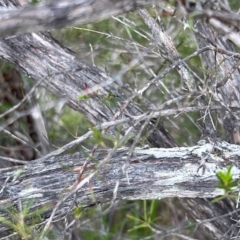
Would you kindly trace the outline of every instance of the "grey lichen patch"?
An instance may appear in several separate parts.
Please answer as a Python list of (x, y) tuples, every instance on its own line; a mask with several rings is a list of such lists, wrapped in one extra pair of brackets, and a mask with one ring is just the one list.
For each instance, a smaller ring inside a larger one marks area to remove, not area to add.
[(189, 153), (195, 149), (195, 147), (191, 147), (187, 148), (183, 147), (178, 147), (176, 148), (156, 148), (142, 149), (136, 148), (134, 152), (138, 154), (145, 154), (150, 155), (156, 158), (173, 158), (175, 157), (183, 159), (187, 157)]
[(203, 158), (201, 157), (205, 154), (203, 153), (209, 153), (213, 152), (214, 149), (212, 144), (208, 143), (206, 144), (195, 147), (194, 148), (192, 152), (192, 154), (196, 155), (201, 158)]
[(25, 198), (39, 198), (43, 197), (43, 194), (38, 192), (41, 191), (37, 188), (28, 188), (30, 189), (25, 189), (20, 192), (19, 191), (19, 196)]

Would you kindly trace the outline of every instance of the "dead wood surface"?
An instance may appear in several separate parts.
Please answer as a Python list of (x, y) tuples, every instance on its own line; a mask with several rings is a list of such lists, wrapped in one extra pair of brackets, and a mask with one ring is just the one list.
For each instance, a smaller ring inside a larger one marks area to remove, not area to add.
[[(96, 152), (95, 162), (88, 165), (81, 179), (76, 199), (87, 206), (93, 204), (111, 201), (114, 195), (114, 189), (119, 179), (119, 184), (116, 199), (152, 199), (177, 196), (177, 197), (210, 198), (218, 196), (221, 192), (214, 187), (216, 183), (216, 170), (222, 169), (228, 165), (234, 165), (234, 177), (239, 178), (239, 150), (237, 145), (228, 145), (220, 141), (220, 146), (228, 152), (219, 157), (215, 157), (214, 143), (207, 143), (203, 151), (193, 153), (194, 148), (179, 148), (160, 123), (156, 130), (149, 136), (149, 140), (154, 147), (176, 147), (171, 149), (163, 149), (153, 150), (149, 149), (137, 150), (128, 158), (128, 149), (116, 151), (106, 163), (99, 168), (98, 163), (109, 153), (105, 150)], [(125, 103), (126, 97), (122, 91), (123, 87), (118, 79), (112, 79), (97, 68), (87, 64), (68, 49), (57, 42), (47, 33), (30, 33), (25, 35), (8, 37), (0, 41), (0, 57), (14, 64), (20, 71), (37, 80), (41, 80), (43, 86), (56, 95), (67, 100), (69, 106), (82, 113), (94, 124), (109, 122), (118, 117), (126, 119), (143, 114), (143, 111), (136, 106), (132, 100), (123, 111), (119, 110)], [(59, 200), (71, 191), (70, 187), (76, 184), (77, 177), (86, 156), (76, 153), (77, 154), (50, 158), (39, 159), (29, 163), (22, 167), (23, 171), (14, 182), (13, 175), (16, 168), (1, 170), (1, 176), (2, 194), (0, 200), (3, 206), (14, 204), (27, 198), (35, 198), (35, 207), (50, 204), (52, 209)], [(222, 209), (227, 209), (224, 205), (214, 209), (212, 205), (206, 200), (195, 212), (201, 220), (207, 216), (201, 213), (211, 212), (215, 217), (223, 213)], [(226, 228), (230, 228), (232, 221), (228, 220), (223, 221), (218, 219), (209, 227), (217, 237), (226, 232)], [(112, 110), (102, 103), (110, 91), (119, 101), (118, 109)], [(98, 94), (91, 96), (88, 101), (78, 100), (82, 95), (86, 94), (86, 84), (91, 88), (98, 86)], [(139, 126), (134, 126), (133, 121), (124, 121), (122, 134), (132, 127), (135, 134), (139, 131)], [(68, 198), (55, 216), (64, 214), (71, 205), (73, 198)], [(198, 207), (199, 200), (189, 199), (189, 205)], [(118, 127), (114, 126), (108, 130), (112, 133), (118, 131)], [(205, 167), (199, 169), (199, 165), (203, 163), (203, 159), (207, 160)], [(89, 191), (93, 192), (96, 200), (92, 199)], [(228, 211), (232, 210), (233, 205), (229, 204)], [(102, 86), (102, 82), (108, 82), (112, 83)], [(149, 130), (154, 126), (149, 123)], [(3, 6), (7, 1), (1, 1)], [(4, 34), (13, 34), (13, 32), (8, 32)], [(202, 146), (195, 146), (196, 150)], [(97, 19), (88, 19), (89, 22)], [(0, 230), (5, 231), (2, 225)], [(31, 31), (23, 29), (18, 31)]]
[[(235, 178), (239, 178), (240, 170), (239, 160), (240, 147), (236, 145), (231, 145), (225, 142), (215, 144), (206, 143), (202, 145), (186, 148), (170, 148), (172, 149), (158, 148), (144, 149), (136, 148), (130, 158), (128, 154), (130, 149), (124, 148), (115, 151), (114, 153), (110, 150), (99, 150), (90, 158), (92, 159), (86, 167), (80, 180), (78, 177), (87, 155), (91, 152), (79, 153), (32, 161), (21, 167), (19, 166), (11, 169), (1, 170), (0, 183), (2, 187), (0, 202), (2, 215), (4, 212), (4, 207), (9, 206), (18, 206), (20, 200), (23, 202), (29, 199), (34, 199), (33, 209), (45, 206), (50, 206), (50, 209), (67, 196), (71, 192), (76, 194), (72, 194), (63, 201), (62, 205), (56, 212), (55, 217), (63, 216), (74, 206), (73, 201), (75, 195), (77, 203), (83, 207), (88, 207), (100, 203), (104, 203), (119, 199), (133, 200), (146, 199), (161, 199), (169, 197), (192, 198), (213, 198), (223, 194), (222, 190), (216, 188), (215, 186), (218, 182), (216, 175), (217, 171), (225, 169), (228, 164), (233, 166), (232, 172)], [(220, 148), (224, 149), (224, 155), (220, 156), (216, 154)], [(15, 174), (16, 169), (21, 169), (19, 176), (15, 178)], [(7, 229), (0, 223), (0, 233)], [(42, 215), (47, 217), (51, 210)], [(111, 157), (107, 162), (106, 157), (110, 155)], [(116, 183), (118, 186), (116, 190)]]
[[(0, 32), (2, 37), (24, 33), (46, 31), (70, 26), (74, 26), (98, 21), (130, 11), (134, 11), (149, 4), (159, 2), (155, 0), (135, 0), (131, 1), (125, 0), (117, 1), (119, 0), (73, 0), (69, 1), (65, 0), (59, 0), (57, 1), (53, 1), (49, 3), (42, 3), (35, 6), (28, 5), (20, 6), (16, 9), (9, 6), (8, 10), (0, 7)], [(0, 2), (0, 6), (5, 6), (5, 1)]]

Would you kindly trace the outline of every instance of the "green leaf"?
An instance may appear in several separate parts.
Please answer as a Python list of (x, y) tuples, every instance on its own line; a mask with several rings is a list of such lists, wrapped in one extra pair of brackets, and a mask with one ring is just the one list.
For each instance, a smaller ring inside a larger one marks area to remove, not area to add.
[(79, 101), (83, 101), (89, 99), (89, 96), (87, 95), (82, 95), (77, 98)]
[(117, 104), (117, 103), (119, 100), (119, 98), (115, 96), (114, 95), (112, 92), (109, 92), (107, 96), (103, 99), (103, 104), (107, 105), (109, 108), (116, 108)]
[(79, 219), (81, 216), (81, 214), (82, 212), (80, 207), (75, 207), (74, 212), (75, 218)]
[(232, 166), (227, 166), (226, 170), (222, 171), (218, 171), (216, 174), (217, 177), (219, 182), (216, 186), (216, 188), (223, 189), (224, 191), (224, 195), (216, 198), (212, 200), (213, 203), (217, 202), (227, 197), (234, 198), (234, 199), (238, 197), (236, 195), (230, 194), (233, 190), (234, 192), (234, 188), (238, 186), (238, 180), (233, 180), (233, 175), (231, 171), (232, 170)]
[(130, 219), (138, 222), (142, 222), (143, 224), (144, 221), (138, 218), (128, 214), (125, 216), (128, 216), (126, 217)]
[(91, 129), (93, 133), (94, 139), (96, 140), (97, 144), (102, 144), (103, 140), (103, 138), (101, 130), (96, 128), (91, 128)]
[(138, 230), (142, 228), (147, 228), (149, 225), (146, 223), (144, 223), (137, 226), (134, 226), (134, 227), (128, 230), (128, 232), (130, 232)]

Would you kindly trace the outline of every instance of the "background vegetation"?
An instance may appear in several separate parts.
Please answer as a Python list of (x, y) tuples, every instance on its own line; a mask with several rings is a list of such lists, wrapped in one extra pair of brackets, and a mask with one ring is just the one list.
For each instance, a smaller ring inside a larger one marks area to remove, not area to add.
[[(126, 14), (99, 22), (75, 27), (68, 27), (51, 33), (57, 40), (77, 54), (81, 58), (112, 76), (116, 76), (122, 71), (126, 72), (120, 77), (126, 89), (141, 89), (152, 79), (159, 74), (161, 70), (169, 64), (169, 60), (165, 57), (154, 41), (151, 31), (146, 25), (138, 12), (131, 12)], [(73, 214), (68, 217), (69, 222), (74, 220), (78, 222), (65, 238), (72, 239), (183, 239), (185, 234), (191, 239), (206, 239), (203, 232), (195, 227), (193, 219), (189, 218), (178, 199), (164, 199), (166, 200), (140, 201), (132, 202), (123, 200), (115, 202), (114, 207), (108, 211), (109, 204), (102, 204), (85, 209), (80, 206), (76, 206)], [(29, 109), (36, 105), (42, 115), (50, 147), (47, 151), (55, 150), (87, 132), (92, 125), (85, 116), (69, 108), (66, 104), (65, 99), (59, 99), (45, 89), (38, 86), (35, 91), (35, 95), (21, 106), (20, 110), (25, 111), (25, 115), (19, 117), (15, 115), (0, 118), (0, 127), (8, 123), (0, 137), (0, 155), (25, 160), (36, 159), (43, 149), (38, 143), (33, 125), (35, 124)], [(175, 14), (172, 15), (158, 6), (151, 6), (146, 9), (151, 15), (166, 31), (183, 59), (197, 50), (197, 45), (192, 32), (192, 18), (187, 19), (188, 27), (183, 24), (183, 19)], [(31, 79), (16, 70), (11, 64), (1, 61), (0, 90), (0, 115), (10, 109), (22, 99), (34, 83)], [(181, 95), (187, 94), (186, 88), (175, 68), (162, 78), (158, 85), (154, 85), (146, 90), (141, 98), (137, 97), (136, 101), (142, 109), (147, 109), (151, 106), (159, 107), (167, 101)], [(180, 146), (191, 146), (197, 144), (201, 136), (201, 118), (199, 112), (184, 113), (159, 119)], [(102, 136), (97, 131), (92, 138), (88, 139), (79, 146), (74, 148), (71, 152), (80, 151), (85, 148), (92, 149), (96, 143), (102, 148), (112, 148), (119, 137), (110, 135)], [(208, 74), (202, 65), (198, 55), (187, 61), (189, 67), (201, 80)], [(171, 104), (169, 108), (185, 107), (190, 106), (197, 100), (193, 97), (187, 97), (182, 100)], [(51, 239), (58, 239), (65, 223), (61, 221), (54, 225), (48, 236)], [(233, 9), (237, 10), (240, 6), (239, 1), (230, 1)], [(118, 100), (110, 96), (105, 103), (114, 105)], [(223, 130), (215, 114), (214, 119), (219, 131), (223, 135)], [(166, 236), (159, 238), (153, 236), (159, 231), (166, 231)], [(142, 146), (149, 143), (143, 135), (138, 144)], [(175, 1), (170, 2), (166, 7), (175, 10)], [(7, 167), (12, 164), (2, 161), (0, 167)], [(22, 234), (26, 229), (21, 228), (18, 232)], [(34, 233), (36, 228), (32, 228), (27, 230)], [(31, 221), (25, 221), (26, 225), (30, 225)], [(130, 91), (125, 92), (130, 97)], [(34, 236), (37, 240), (38, 233)], [(175, 229), (181, 229), (180, 233)]]

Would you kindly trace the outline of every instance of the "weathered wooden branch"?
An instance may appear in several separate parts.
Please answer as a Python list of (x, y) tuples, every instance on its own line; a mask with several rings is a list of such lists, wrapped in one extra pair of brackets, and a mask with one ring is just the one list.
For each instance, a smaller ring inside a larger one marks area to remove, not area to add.
[[(91, 22), (98, 21), (130, 11), (133, 11), (140, 7), (144, 7), (145, 5), (160, 1), (154, 0), (135, 0), (131, 1), (125, 0), (117, 1), (119, 0), (70, 0), (72, 1), (64, 0), (59, 0), (48, 3), (35, 5), (36, 6), (25, 5), (17, 9), (9, 8), (0, 8), (0, 36), (2, 37), (24, 33), (43, 31), (45, 31), (62, 28), (68, 26), (74, 26)], [(2, 5), (0, 0), (0, 6)]]
[[(56, 217), (65, 213), (71, 208), (75, 191), (77, 195), (76, 202), (83, 207), (90, 206), (97, 203), (104, 203), (112, 200), (116, 191), (116, 199), (126, 199), (130, 200), (145, 199), (160, 199), (168, 197), (209, 198), (213, 198), (218, 196), (223, 193), (221, 189), (216, 189), (217, 180), (216, 171), (225, 169), (227, 165), (233, 165), (232, 172), (235, 179), (239, 178), (240, 172), (240, 146), (235, 145), (231, 145), (225, 142), (217, 143), (205, 143), (201, 145), (185, 148), (184, 147), (167, 149), (163, 148), (142, 149), (138, 148), (135, 149), (132, 156), (129, 156), (129, 149), (125, 148), (120, 149), (114, 152), (106, 150), (98, 150), (94, 155), (86, 166), (83, 175), (79, 181), (78, 177), (88, 152), (49, 158), (44, 160), (39, 159), (17, 168), (23, 170), (15, 180), (15, 168), (6, 170), (2, 169), (0, 177), (1, 193), (0, 204), (2, 213), (4, 207), (13, 205), (18, 206), (19, 201), (23, 201), (27, 199), (34, 199), (33, 209), (47, 205), (53, 208), (57, 202), (62, 199), (73, 190), (73, 194), (63, 202), (61, 208), (57, 210)], [(5, 227), (0, 224), (0, 232), (4, 231)], [(111, 154), (110, 160), (106, 162), (106, 157)], [(119, 185), (117, 189), (114, 188), (119, 180)]]
[[(201, 21), (197, 21), (194, 32), (199, 48), (206, 46), (211, 46), (215, 47), (215, 50), (202, 53), (201, 58), (203, 66), (207, 69), (210, 74), (206, 74), (209, 83), (212, 87), (212, 96), (215, 101), (221, 103), (224, 108), (226, 109), (233, 106), (239, 107), (239, 79), (240, 75), (239, 66), (239, 56), (234, 55), (235, 52), (231, 42), (227, 40), (228, 38), (228, 32), (225, 36), (221, 35), (222, 31), (216, 32), (211, 26), (211, 21), (215, 19), (210, 18), (207, 22)], [(236, 208), (234, 201), (227, 199), (216, 206), (212, 205), (208, 200), (204, 199), (198, 200), (192, 199), (183, 200), (184, 205), (189, 209), (193, 218), (199, 218), (199, 214), (201, 215), (201, 219), (211, 218), (213, 216), (220, 216)], [(228, 239), (232, 236), (237, 236), (239, 230), (235, 223), (231, 222), (230, 218), (223, 218), (205, 225), (205, 229), (209, 229), (211, 239)], [(223, 126), (225, 131), (225, 138), (229, 143), (240, 144), (239, 117), (238, 115), (230, 111), (227, 113), (223, 112), (218, 118), (222, 117)], [(225, 9), (221, 9), (221, 4), (217, 1), (202, 1), (202, 10), (204, 11), (212, 9), (217, 12), (225, 12)], [(224, 53), (224, 51), (228, 52), (231, 57)], [(197, 209), (196, 211), (192, 209)]]
[[(7, 39), (0, 40), (0, 57), (12, 63), (21, 71), (35, 79), (42, 79), (42, 85), (55, 94), (60, 97), (67, 99), (69, 105), (74, 109), (83, 113), (93, 125), (112, 120), (114, 115), (120, 117), (137, 116), (143, 114), (143, 111), (136, 106), (131, 100), (122, 111), (120, 106), (125, 104), (126, 98), (121, 92), (121, 86), (103, 72), (96, 68), (87, 64), (77, 57), (70, 51), (57, 42), (48, 34), (37, 34), (33, 33), (27, 35), (14, 37)], [(149, 141), (157, 147), (165, 147), (178, 146), (160, 124), (156, 130), (149, 137)], [(109, 93), (118, 100), (118, 104), (115, 109), (110, 108), (105, 103)], [(86, 85), (90, 89), (97, 86), (97, 94), (92, 94), (90, 98), (79, 100), (80, 97), (87, 94), (86, 89)], [(123, 125), (122, 133), (125, 133), (128, 128), (132, 126), (132, 122)], [(120, 130), (109, 129), (109, 133)], [(138, 130), (137, 126), (133, 131), (135, 134)], [(155, 124), (150, 125), (150, 127)]]
[[(239, 150), (237, 146), (221, 142), (220, 146), (223, 150), (219, 152), (211, 145), (197, 146), (195, 150), (191, 148), (175, 148), (166, 150), (162, 149), (154, 150), (160, 154), (156, 156), (148, 149), (135, 151), (128, 161), (127, 149), (115, 152), (110, 161), (98, 168), (97, 164), (109, 153), (105, 150), (98, 151), (95, 156), (97, 163), (91, 163), (86, 169), (79, 184), (88, 180), (79, 190), (77, 194), (77, 201), (86, 206), (96, 203), (91, 197), (89, 191), (94, 193), (98, 202), (112, 201), (116, 181), (120, 181), (117, 193), (117, 198), (128, 199), (144, 199), (161, 198), (169, 196), (188, 197), (214, 197), (220, 194), (220, 191), (215, 189), (216, 180), (215, 171), (223, 168), (227, 165), (234, 165), (233, 171), (235, 179), (239, 177)], [(126, 98), (121, 92), (122, 86), (98, 69), (85, 63), (71, 52), (53, 39), (47, 34), (32, 34), (4, 39), (0, 42), (0, 57), (12, 63), (23, 72), (36, 79), (42, 79), (43, 85), (58, 96), (67, 99), (69, 105), (76, 110), (83, 112), (93, 124), (109, 121), (115, 117), (125, 117), (141, 115), (142, 111), (131, 101), (124, 110), (120, 109), (125, 103)], [(70, 155), (43, 160), (39, 160), (29, 163), (23, 167), (23, 171), (16, 180), (12, 182), (14, 169), (3, 170), (1, 175), (2, 191), (1, 203), (6, 206), (31, 197), (35, 199), (34, 207), (42, 206), (50, 202), (52, 210), (54, 204), (62, 197), (71, 191), (70, 187), (76, 183), (77, 176), (86, 157), (79, 153), (74, 155)], [(154, 147), (172, 147), (177, 145), (160, 124), (155, 131), (148, 137)], [(196, 214), (197, 218), (204, 218), (202, 212), (220, 216), (227, 205), (218, 206), (215, 210), (210, 202), (201, 202), (201, 213), (197, 207), (198, 199), (188, 200), (197, 209)], [(231, 227), (231, 220), (222, 221), (217, 220), (215, 225), (206, 224), (217, 237), (226, 232), (224, 226)], [(79, 100), (86, 88), (86, 84), (91, 88), (99, 84), (98, 93), (87, 100)], [(116, 109), (110, 109), (103, 103), (109, 92), (119, 99)], [(57, 212), (56, 216), (63, 214), (71, 205), (72, 197), (63, 202), (63, 207)], [(128, 122), (123, 125), (122, 134), (134, 125)], [(205, 172), (204, 167), (199, 169), (199, 164), (203, 162), (207, 159)], [(197, 154), (197, 149), (206, 147), (209, 149)], [(119, 130), (116, 127), (108, 129), (111, 134)], [(100, 85), (106, 81), (111, 81), (111, 85)], [(133, 129), (134, 134), (138, 131), (138, 126)], [(31, 31), (21, 28), (21, 31)], [(5, 231), (3, 225), (0, 231)], [(148, 127), (152, 129), (151, 122)], [(217, 158), (216, 153), (221, 154)], [(9, 32), (5, 34), (16, 34)], [(93, 19), (88, 19), (90, 23)], [(211, 55), (211, 60), (215, 57)], [(229, 211), (234, 209), (229, 207)]]

